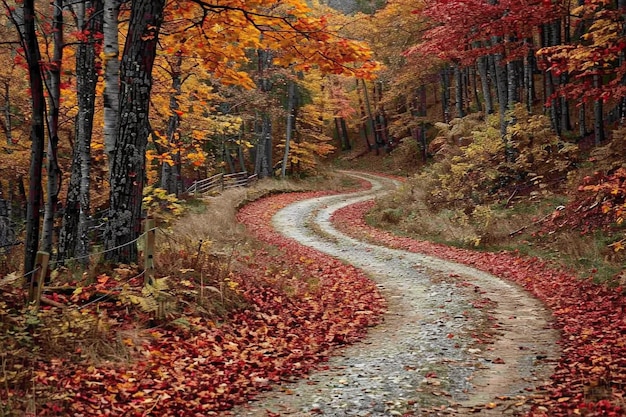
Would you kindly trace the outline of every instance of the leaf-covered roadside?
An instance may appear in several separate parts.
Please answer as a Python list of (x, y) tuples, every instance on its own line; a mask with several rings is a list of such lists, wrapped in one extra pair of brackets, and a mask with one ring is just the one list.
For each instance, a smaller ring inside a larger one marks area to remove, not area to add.
[(398, 236), (369, 226), (364, 219), (365, 214), (375, 203), (370, 201), (344, 208), (336, 212), (332, 219), (336, 227), (346, 233), (383, 244), (387, 246), (426, 254), (472, 266), (517, 283), (525, 288), (545, 303), (553, 312), (556, 327), (562, 334), (561, 342), (562, 353), (547, 391), (548, 396), (533, 399), (535, 403), (529, 416), (623, 416), (626, 412), (624, 397), (626, 390), (626, 298), (621, 287), (615, 288), (595, 284), (591, 279), (581, 280), (571, 273), (551, 267), (548, 263), (535, 258), (522, 258), (513, 253), (492, 253), (476, 252)]
[[(213, 415), (270, 388), (270, 384), (303, 375), (326, 358), (335, 347), (351, 342), (362, 336), (368, 327), (377, 323), (386, 306), (374, 284), (356, 269), (285, 239), (270, 229), (269, 220), (275, 212), (293, 201), (314, 196), (310, 193), (276, 195), (250, 204), (240, 211), (239, 218), (258, 239), (274, 247), (257, 250), (227, 279), (246, 301), (246, 306), (219, 323), (197, 314), (184, 316), (184, 324), (159, 326), (127, 336), (119, 333), (120, 340), (132, 354), (125, 360), (90, 361), (78, 351), (71, 355), (43, 356), (32, 367), (32, 383), (26, 389), (33, 389), (39, 398), (47, 398), (46, 404), (37, 404), (32, 416), (71, 416)], [(77, 315), (104, 318), (102, 326), (123, 326), (133, 321), (127, 306), (109, 302), (81, 310)], [(20, 390), (2, 390), (2, 403), (18, 405)], [(189, 280), (171, 278), (172, 285), (190, 285)]]

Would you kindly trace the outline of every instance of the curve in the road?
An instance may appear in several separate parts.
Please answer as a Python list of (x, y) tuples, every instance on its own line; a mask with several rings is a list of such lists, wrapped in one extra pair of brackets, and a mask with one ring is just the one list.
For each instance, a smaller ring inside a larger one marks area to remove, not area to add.
[[(284, 415), (366, 416), (421, 415), (438, 412), (503, 415), (497, 399), (512, 398), (506, 409), (511, 412), (513, 402), (521, 405), (525, 396), (551, 374), (551, 366), (543, 359), (556, 357), (556, 332), (551, 329), (547, 313), (541, 303), (517, 286), (472, 268), (431, 257), (362, 242), (337, 231), (330, 222), (331, 214), (340, 208), (378, 196), (398, 186), (396, 181), (368, 174), (350, 174), (371, 182), (373, 188), (361, 192), (323, 197), (297, 202), (283, 209), (274, 216), (273, 227), (287, 237), (360, 268), (372, 277), (388, 300), (389, 308), (383, 324), (372, 329), (365, 340), (345, 349), (341, 355), (331, 359), (326, 371), (315, 373), (308, 379), (285, 388), (282, 394), (274, 393), (235, 411), (236, 415), (265, 416), (267, 410)], [(482, 334), (491, 338), (489, 344), (478, 344)], [(493, 326), (497, 326), (497, 337), (491, 337)]]

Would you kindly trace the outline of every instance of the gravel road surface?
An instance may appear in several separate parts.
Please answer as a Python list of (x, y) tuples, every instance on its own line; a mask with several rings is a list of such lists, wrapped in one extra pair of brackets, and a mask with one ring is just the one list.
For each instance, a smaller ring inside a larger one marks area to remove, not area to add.
[(376, 197), (396, 187), (397, 181), (368, 174), (350, 174), (370, 181), (374, 187), (367, 191), (316, 198), (295, 203), (278, 212), (273, 219), (273, 226), (285, 236), (364, 270), (376, 283), (388, 301), (389, 309), (382, 324), (372, 328), (364, 340), (341, 350), (306, 379), (296, 383), (286, 383), (252, 401), (225, 414), (240, 416), (351, 416), (522, 415), (527, 409), (528, 398), (540, 394), (539, 388), (546, 383), (558, 354), (556, 342), (559, 334), (550, 327), (550, 316), (541, 303), (517, 286), (475, 269), (435, 258), (358, 241), (335, 230), (330, 222), (331, 213), (342, 207)]

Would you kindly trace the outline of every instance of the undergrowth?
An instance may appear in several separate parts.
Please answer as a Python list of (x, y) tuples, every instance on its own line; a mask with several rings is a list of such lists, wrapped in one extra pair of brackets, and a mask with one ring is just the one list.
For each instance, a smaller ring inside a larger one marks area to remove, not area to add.
[(404, 183), (397, 191), (379, 200), (368, 216), (368, 223), (390, 229), (400, 234), (461, 247), (492, 251), (511, 250), (557, 262), (575, 270), (583, 277), (591, 275), (602, 281), (614, 281), (618, 284), (626, 283), (619, 273), (625, 260), (626, 236), (623, 223), (626, 191), (626, 170), (621, 168), (626, 154), (626, 130), (616, 130), (610, 143), (584, 154), (576, 144), (559, 138), (551, 132), (549, 121), (545, 116), (529, 116), (522, 107), (518, 107), (509, 114), (514, 121), (505, 142), (500, 135), (497, 117), (456, 119), (449, 125), (439, 123), (440, 137), (436, 143), (445, 143), (444, 151), (437, 153), (429, 165)]
[[(57, 268), (52, 272), (44, 290), (41, 308), (25, 304), (26, 294), (21, 275), (16, 272), (2, 274), (0, 281), (0, 416), (39, 415), (44, 408), (50, 416), (60, 412), (72, 402), (53, 376), (55, 367), (88, 370), (95, 366), (132, 367), (141, 361), (147, 346), (158, 342), (153, 335), (156, 329), (186, 336), (202, 328), (200, 322), (215, 326), (228, 322), (232, 314), (250, 307), (240, 287), (240, 271), (250, 274), (245, 259), (262, 245), (251, 239), (235, 217), (238, 207), (271, 193), (317, 189), (343, 189), (356, 187), (355, 181), (346, 181), (344, 176), (330, 174), (326, 176), (296, 181), (264, 180), (249, 188), (231, 189), (219, 196), (200, 199), (178, 199), (158, 189), (146, 188), (145, 203), (151, 215), (158, 223), (154, 261), (155, 276), (144, 276), (143, 265), (108, 265), (98, 263), (99, 257), (92, 257), (92, 264), (85, 270), (73, 264)], [(295, 290), (296, 281), (272, 278), (288, 276), (297, 277), (297, 272), (289, 275), (282, 264), (280, 273), (271, 274), (280, 267), (267, 264), (256, 285), (269, 285), (286, 294)], [(8, 258), (2, 267), (18, 269)], [(306, 285), (313, 290), (319, 283), (306, 280)]]

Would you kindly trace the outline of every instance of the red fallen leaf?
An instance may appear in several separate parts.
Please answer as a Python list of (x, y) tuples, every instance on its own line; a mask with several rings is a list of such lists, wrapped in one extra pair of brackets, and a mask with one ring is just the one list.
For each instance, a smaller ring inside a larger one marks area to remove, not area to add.
[(437, 374), (434, 372), (429, 372), (424, 376), (427, 378), (437, 378)]
[(497, 357), (499, 358), (497, 358), (493, 360), (492, 359), (492, 363), (497, 364), (505, 364), (505, 361), (501, 358)]
[[(478, 252), (395, 236), (388, 232), (375, 229), (364, 222), (364, 213), (375, 203), (370, 201), (350, 206), (335, 212), (331, 220), (338, 229), (354, 237), (374, 241), (387, 246), (425, 254), (469, 265), (519, 284), (540, 299), (552, 311), (555, 318), (554, 326), (561, 331), (562, 355), (558, 362), (550, 384), (547, 388), (549, 395), (544, 398), (531, 400), (537, 405), (530, 415), (558, 417), (571, 416), (574, 409), (578, 414), (600, 416), (623, 416), (626, 412), (619, 401), (613, 404), (605, 400), (585, 404), (586, 394), (583, 389), (592, 381), (610, 381), (610, 388), (614, 399), (626, 394), (626, 349), (626, 323), (623, 319), (626, 308), (626, 297), (623, 292), (593, 283), (591, 279), (583, 280), (566, 271), (554, 269), (545, 262), (534, 258), (524, 258), (515, 253), (490, 253)], [(479, 302), (473, 307), (484, 308), (491, 304)], [(571, 401), (557, 402), (559, 398), (569, 397)]]
[(454, 338), (454, 334), (450, 333), (445, 336), (449, 339), (450, 339)]

